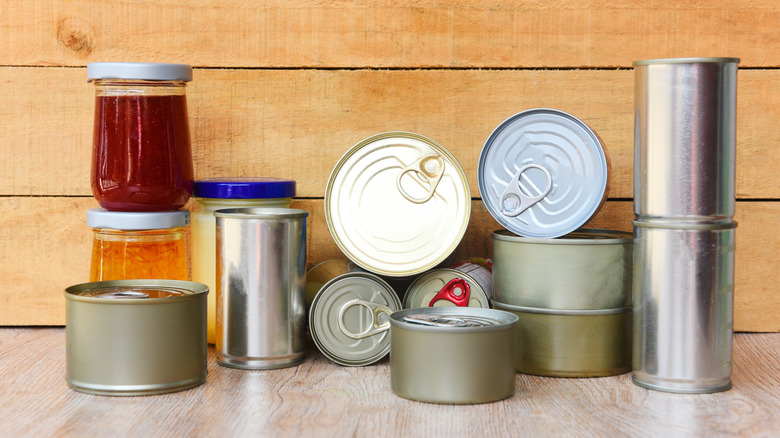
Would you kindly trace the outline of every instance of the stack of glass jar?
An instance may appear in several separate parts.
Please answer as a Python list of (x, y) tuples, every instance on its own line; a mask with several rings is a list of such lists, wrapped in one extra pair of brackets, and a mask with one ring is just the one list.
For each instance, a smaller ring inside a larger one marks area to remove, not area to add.
[(190, 212), (182, 209), (192, 194), (194, 182), (186, 97), (186, 83), (192, 79), (192, 69), (190, 65), (149, 63), (90, 63), (87, 68), (88, 80), (95, 84), (96, 95), (91, 179), (92, 193), (102, 208), (92, 209), (87, 212), (87, 223), (94, 231), (90, 281), (126, 279), (164, 279), (189, 280), (189, 274), (184, 235), (190, 220)]

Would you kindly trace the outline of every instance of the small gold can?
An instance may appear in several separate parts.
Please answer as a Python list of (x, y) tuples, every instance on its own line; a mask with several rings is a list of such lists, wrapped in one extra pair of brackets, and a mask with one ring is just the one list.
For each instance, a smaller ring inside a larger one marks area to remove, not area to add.
[(89, 394), (119, 396), (151, 395), (179, 391), (197, 386), (205, 382), (207, 372), (206, 309), (208, 287), (201, 283), (173, 280), (116, 280), (78, 284), (65, 289), (67, 322), (66, 331), (66, 380), (72, 389)]

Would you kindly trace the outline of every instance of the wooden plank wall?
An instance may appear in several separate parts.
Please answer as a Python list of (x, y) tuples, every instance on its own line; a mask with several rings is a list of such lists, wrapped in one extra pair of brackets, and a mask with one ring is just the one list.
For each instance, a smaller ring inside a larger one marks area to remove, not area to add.
[(492, 130), (509, 115), (534, 107), (555, 107), (580, 117), (602, 136), (613, 162), (610, 201), (588, 226), (632, 230), (633, 60), (698, 56), (741, 57), (738, 91), (737, 240), (735, 328), (740, 331), (780, 331), (780, 234), (774, 232), (780, 216), (779, 149), (780, 83), (780, 4), (773, 0), (690, 1), (618, 0), (493, 0), (489, 1), (369, 0), (168, 1), (164, 2), (69, 0), (3, 1), (0, 22), (0, 121), (0, 277), (5, 280), (0, 293), (0, 325), (47, 325), (64, 323), (63, 287), (87, 280), (91, 233), (85, 224), (85, 210), (97, 205), (91, 197), (89, 180), (94, 90), (86, 81), (85, 64), (98, 61), (180, 62), (197, 67), (188, 94), (196, 177), (267, 175), (297, 179), (301, 207), (311, 211), (308, 264), (339, 256), (322, 215), (324, 188), (331, 168), (347, 149), (366, 136), (390, 130), (406, 130), (430, 136), (453, 152), (466, 171), (474, 198), (471, 224), (457, 256), (491, 255), (489, 232), (498, 228), (479, 200), (475, 169), (481, 147)]

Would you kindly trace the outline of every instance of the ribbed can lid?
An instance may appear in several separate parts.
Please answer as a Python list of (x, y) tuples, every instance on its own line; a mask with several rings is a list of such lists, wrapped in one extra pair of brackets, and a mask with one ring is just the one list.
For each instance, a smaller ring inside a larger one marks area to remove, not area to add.
[(269, 177), (253, 177), (239, 178), (224, 177), (220, 178), (212, 178), (195, 181), (194, 186), (193, 196), (201, 198), (232, 199), (257, 199), (280, 198), (294, 197), (296, 193), (296, 182), (293, 180)]
[(314, 298), (310, 309), (309, 322), (312, 337), (319, 350), (331, 360), (345, 366), (364, 366), (378, 361), (388, 354), (390, 349), (389, 322), (390, 315), (401, 308), (400, 300), (392, 288), (379, 277), (369, 273), (353, 272), (338, 276), (324, 285)]
[(554, 109), (540, 108), (521, 112), (505, 120), (491, 133), (480, 154), (477, 171), (479, 191), (484, 204), (494, 219), (511, 232), (526, 237), (551, 238), (562, 236), (581, 227), (595, 215), (603, 204), (608, 193), (610, 164), (607, 153), (599, 137), (584, 123), (570, 114)]
[(367, 138), (351, 148), (339, 161), (330, 176), (325, 193), (325, 212), (328, 228), (337, 245), (348, 258), (361, 267), (376, 274), (394, 277), (404, 277), (418, 274), (433, 268), (446, 260), (453, 253), (466, 231), (471, 211), (471, 197), (467, 180), (463, 169), (452, 154), (433, 140), (418, 134), (405, 132), (388, 132)]
[(185, 64), (159, 63), (108, 62), (88, 63), (87, 68), (88, 80), (105, 79), (153, 80), (164, 81), (186, 81), (188, 82), (192, 80), (192, 66)]
[(190, 223), (190, 212), (187, 210), (182, 210), (162, 212), (123, 212), (111, 211), (101, 208), (94, 208), (87, 211), (87, 225), (92, 228), (103, 228), (121, 230), (140, 230), (163, 229), (188, 226)]

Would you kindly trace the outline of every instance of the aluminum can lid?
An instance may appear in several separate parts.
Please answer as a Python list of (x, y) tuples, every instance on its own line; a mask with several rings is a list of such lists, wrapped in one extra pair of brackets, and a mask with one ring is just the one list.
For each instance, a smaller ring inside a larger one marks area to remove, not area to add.
[(324, 355), (335, 362), (347, 366), (362, 366), (374, 363), (386, 356), (390, 349), (389, 322), (390, 315), (401, 308), (400, 300), (391, 287), (379, 277), (369, 273), (353, 272), (338, 276), (323, 286), (313, 300), (309, 318), (310, 330), (315, 344)]
[(490, 309), (467, 307), (430, 307), (426, 308), (407, 309), (393, 313), (390, 318), (391, 326), (414, 330), (433, 332), (443, 332), (466, 333), (499, 330), (503, 330), (514, 327), (518, 320), (517, 316), (505, 311)]
[[(454, 280), (462, 280), (468, 287), (468, 292), (461, 289), (457, 295), (468, 293), (468, 305), (462, 307), (469, 307), (490, 308), (490, 301), (486, 292), (478, 282), (469, 275), (454, 269), (443, 268), (432, 270), (418, 277), (409, 287), (404, 295), (403, 308), (446, 307), (456, 307), (455, 300), (447, 299), (446, 295), (439, 293)], [(436, 300), (431, 306), (431, 301)]]
[(417, 134), (402, 132), (389, 132), (367, 138), (350, 149), (339, 161), (330, 176), (325, 195), (325, 212), (329, 231), (342, 252), (351, 260), (364, 269), (382, 275), (397, 277), (419, 274), (445, 261), (458, 245), (467, 228), (471, 207), (470, 191), (463, 169), (451, 153), (433, 140)]
[(551, 238), (562, 236), (581, 227), (595, 215), (603, 204), (608, 193), (609, 161), (607, 153), (599, 137), (583, 122), (571, 115), (559, 110), (541, 108), (521, 112), (505, 120), (491, 133), (480, 154), (478, 166), (478, 184), (481, 197), (490, 214), (505, 228), (520, 236)]

